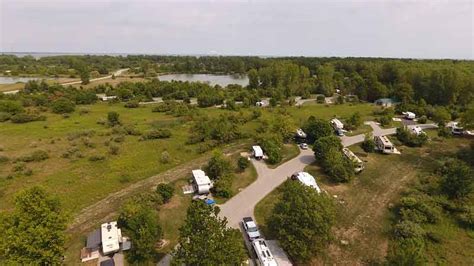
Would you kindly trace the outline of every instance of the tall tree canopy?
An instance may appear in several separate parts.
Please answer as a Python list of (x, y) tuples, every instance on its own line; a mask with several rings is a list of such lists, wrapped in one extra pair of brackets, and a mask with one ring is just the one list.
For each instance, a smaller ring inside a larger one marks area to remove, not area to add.
[(34, 187), (20, 192), (15, 196), (15, 207), (14, 211), (1, 217), (0, 232), (0, 264), (25, 265), (58, 265), (62, 263), (65, 239), (66, 218), (61, 210), (59, 201), (55, 198), (51, 196), (43, 189), (39, 187)]
[(239, 230), (231, 228), (227, 228), (227, 220), (218, 218), (219, 208), (207, 205), (202, 201), (193, 201), (188, 209), (185, 224), (180, 228), (179, 245), (173, 256), (174, 262), (187, 265), (240, 265), (244, 260), (246, 256), (242, 236)]

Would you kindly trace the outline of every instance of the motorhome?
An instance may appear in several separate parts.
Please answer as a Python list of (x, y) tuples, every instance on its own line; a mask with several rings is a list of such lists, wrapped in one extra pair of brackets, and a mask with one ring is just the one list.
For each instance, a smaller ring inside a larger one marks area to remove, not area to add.
[(330, 123), (334, 129), (334, 130), (338, 130), (343, 129), (344, 125), (343, 124), (339, 119), (335, 118), (331, 120)]
[(446, 126), (451, 129), (451, 133), (454, 135), (462, 135), (464, 131), (463, 127), (461, 127), (459, 126), (459, 122), (449, 122)]
[(413, 127), (409, 127), (409, 131), (413, 134), (418, 135), (425, 134), (425, 133), (420, 126), (411, 126)]
[(252, 147), (252, 153), (254, 158), (258, 160), (263, 159), (264, 154), (263, 151), (261, 147), (257, 145), (253, 146)]
[(101, 235), (102, 251), (104, 255), (105, 255), (117, 252), (120, 250), (120, 243), (122, 242), (122, 238), (121, 229), (118, 228), (116, 220), (112, 222), (101, 224)]
[(400, 153), (386, 136), (375, 136), (374, 139), (377, 149), (383, 153), (388, 154), (400, 154)]
[(357, 173), (361, 172), (364, 168), (364, 165), (362, 160), (358, 157), (350, 150), (347, 148), (343, 148), (343, 150), (342, 150), (344, 154), (354, 165), (354, 171)]
[(296, 130), (295, 139), (298, 143), (306, 142), (307, 135), (301, 128)]
[(291, 177), (292, 180), (296, 180), (300, 182), (304, 185), (315, 189), (318, 193), (321, 193), (321, 190), (316, 182), (315, 178), (310, 174), (306, 172), (295, 172)]
[(403, 113), (405, 118), (411, 120), (415, 119), (416, 118), (416, 114), (412, 112), (405, 112)]
[(278, 265), (269, 248), (267, 244), (264, 239), (260, 238), (255, 240), (252, 243), (253, 248), (257, 256), (257, 264), (261, 266), (276, 266)]

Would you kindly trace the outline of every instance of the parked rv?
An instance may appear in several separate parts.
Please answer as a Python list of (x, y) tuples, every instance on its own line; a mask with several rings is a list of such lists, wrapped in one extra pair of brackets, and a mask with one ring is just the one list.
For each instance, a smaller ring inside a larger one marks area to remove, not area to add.
[(386, 136), (375, 136), (374, 139), (376, 146), (377, 150), (378, 150), (385, 154), (400, 154), (400, 153)]
[(412, 120), (416, 118), (416, 114), (412, 112), (403, 112), (403, 114), (406, 120), (407, 119)]
[(267, 244), (264, 239), (260, 238), (258, 239), (257, 239), (252, 242), (252, 246), (257, 256), (257, 264), (261, 266), (276, 266), (278, 265), (269, 248)]
[(210, 189), (213, 187), (213, 184), (208, 176), (207, 176), (205, 172), (199, 169), (195, 170), (192, 170), (193, 180), (193, 187), (196, 193), (199, 194), (206, 194), (210, 193)]
[(343, 124), (339, 119), (335, 118), (330, 121), (331, 126), (335, 129), (333, 130), (343, 129), (344, 125)]
[(318, 193), (321, 193), (321, 190), (316, 182), (315, 178), (310, 174), (306, 172), (295, 172), (291, 177), (292, 180), (296, 180), (300, 182), (304, 185), (315, 189)]
[(343, 150), (342, 150), (344, 154), (354, 165), (354, 169), (355, 173), (359, 173), (360, 172), (364, 169), (364, 165), (362, 160), (358, 157), (350, 150), (347, 148), (343, 148)]
[(306, 142), (307, 134), (301, 129), (297, 129), (295, 135), (295, 141), (298, 143), (302, 143)]
[(256, 145), (252, 147), (252, 154), (254, 158), (258, 160), (263, 159), (264, 154), (262, 149), (261, 147)]

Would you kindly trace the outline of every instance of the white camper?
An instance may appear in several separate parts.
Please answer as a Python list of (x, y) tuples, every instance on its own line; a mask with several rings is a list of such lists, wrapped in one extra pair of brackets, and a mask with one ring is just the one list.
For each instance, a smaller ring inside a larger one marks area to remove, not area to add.
[(451, 133), (454, 135), (462, 135), (464, 130), (462, 126), (461, 128), (459, 125), (459, 122), (456, 122), (452, 121), (454, 122), (449, 122), (446, 126), (451, 129)]
[(374, 139), (377, 149), (386, 154), (400, 154), (400, 153), (386, 136), (375, 136)]
[(114, 221), (113, 222), (105, 223), (101, 225), (101, 233), (102, 251), (104, 255), (105, 255), (117, 252), (120, 250), (120, 244), (122, 241), (122, 236), (121, 231), (122, 230), (117, 227), (117, 223), (118, 222)]
[(253, 154), (254, 158), (258, 160), (263, 159), (264, 154), (262, 148), (260, 146), (256, 145), (254, 146), (252, 146)]
[(357, 173), (361, 172), (364, 168), (364, 165), (362, 160), (358, 157), (350, 150), (347, 148), (343, 148), (343, 150), (342, 150), (344, 154), (354, 165), (354, 169), (356, 173)]
[(269, 248), (265, 240), (260, 238), (253, 241), (252, 244), (254, 250), (257, 256), (257, 264), (261, 266), (276, 266), (278, 265)]
[(193, 180), (193, 185), (194, 189), (197, 194), (208, 194), (213, 186), (213, 184), (210, 179), (205, 173), (205, 172), (199, 169), (195, 170), (192, 170)]
[(299, 129), (297, 129), (296, 132), (296, 137), (300, 139), (306, 139), (307, 135), (301, 128)]
[(330, 123), (334, 129), (335, 130), (339, 130), (344, 128), (342, 127), (344, 127), (342, 122), (339, 119), (335, 118), (331, 120)]
[(406, 111), (408, 112), (405, 112), (403, 113), (406, 119), (412, 120), (416, 118), (416, 114), (412, 112)]
[(425, 133), (420, 126), (411, 126), (413, 127), (409, 127), (409, 131), (413, 134), (418, 135), (425, 134)]
[(306, 172), (295, 172), (291, 177), (292, 180), (297, 180), (306, 186), (313, 188), (319, 193), (321, 193), (321, 190), (316, 182), (315, 178), (310, 174)]

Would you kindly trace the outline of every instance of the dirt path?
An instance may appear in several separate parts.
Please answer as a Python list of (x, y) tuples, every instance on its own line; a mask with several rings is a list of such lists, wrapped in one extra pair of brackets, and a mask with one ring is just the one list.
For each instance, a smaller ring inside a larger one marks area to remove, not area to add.
[[(86, 232), (99, 223), (107, 220), (115, 216), (118, 209), (125, 200), (132, 196), (141, 192), (153, 190), (159, 183), (170, 182), (184, 177), (189, 174), (192, 170), (200, 167), (207, 162), (211, 155), (212, 154), (206, 154), (185, 164), (180, 165), (164, 172), (132, 184), (128, 187), (114, 193), (110, 194), (105, 198), (85, 208), (78, 213), (73, 221), (68, 225), (68, 232), (77, 234)], [(243, 148), (246, 144), (236, 144), (224, 148), (224, 152), (234, 151)]]

